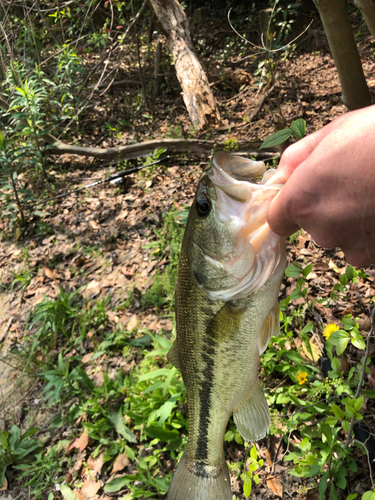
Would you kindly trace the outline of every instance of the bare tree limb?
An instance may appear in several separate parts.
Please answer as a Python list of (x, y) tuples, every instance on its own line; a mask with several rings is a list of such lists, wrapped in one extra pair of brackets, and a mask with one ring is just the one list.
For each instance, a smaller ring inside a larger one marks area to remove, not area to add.
[[(227, 146), (225, 143), (216, 143), (213, 141), (173, 139), (158, 139), (154, 140), (107, 149), (96, 147), (87, 147), (71, 145), (60, 142), (52, 146), (48, 151), (53, 154), (59, 155), (66, 154), (74, 154), (79, 156), (92, 157), (97, 159), (110, 160), (122, 158), (123, 159), (133, 159), (150, 155), (157, 149), (167, 149), (168, 154), (175, 154), (188, 153), (206, 156), (210, 156), (213, 149), (222, 150)], [(254, 154), (261, 158), (275, 157), (275, 149), (269, 149), (263, 152), (257, 152), (262, 142), (249, 142), (238, 142), (238, 151), (245, 153)]]

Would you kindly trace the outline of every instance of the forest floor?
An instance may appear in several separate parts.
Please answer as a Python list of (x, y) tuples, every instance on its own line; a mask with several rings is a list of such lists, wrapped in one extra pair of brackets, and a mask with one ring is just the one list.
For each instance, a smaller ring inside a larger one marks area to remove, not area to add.
[[(171, 339), (173, 327), (172, 290), (165, 290), (165, 304), (153, 296), (155, 279), (160, 279), (168, 265), (174, 237), (169, 233), (183, 227), (175, 218), (193, 199), (198, 181), (209, 164), (210, 158), (195, 155), (173, 156), (168, 163), (127, 177), (126, 184), (116, 188), (107, 183), (65, 197), (42, 208), (50, 215), (33, 219), (23, 231), (15, 237), (5, 220), (0, 221), (1, 308), (0, 341), (5, 356), (0, 374), (0, 428), (10, 429), (13, 424), (25, 430), (32, 426), (39, 429), (37, 436), (49, 446), (61, 440), (74, 443), (74, 438), (82, 436), (84, 417), (77, 418), (76, 423), (48, 428), (62, 409), (55, 403), (48, 405), (43, 401), (41, 380), (35, 374), (46, 366), (44, 356), (57, 364), (60, 345), (48, 344), (48, 352), (37, 346), (37, 356), (30, 362), (23, 349), (28, 337), (36, 334), (36, 323), (30, 324), (30, 315), (36, 306), (61, 297), (61, 288), (68, 295), (79, 289), (82, 311), (77, 311), (73, 296), (70, 303), (73, 313), (86, 311), (86, 330), (79, 345), (71, 344), (63, 359), (80, 360), (88, 377), (98, 386), (102, 386), (107, 374), (113, 380), (119, 371), (129, 376), (150, 349), (151, 334)], [(316, 29), (314, 39), (296, 49), (288, 59), (278, 61), (276, 86), (252, 123), (244, 122), (244, 116), (255, 107), (263, 90), (259, 88), (260, 77), (254, 77), (254, 61), (250, 58), (234, 67), (242, 70), (211, 86), (223, 119), (220, 126), (200, 135), (192, 131), (189, 119), (176, 85), (153, 99), (150, 110), (133, 111), (139, 105), (140, 91), (123, 85), (112, 86), (102, 97), (94, 96), (89, 111), (83, 116), (75, 139), (80, 145), (110, 147), (153, 139), (189, 137), (232, 143), (248, 140), (261, 141), (275, 131), (275, 124), (281, 115), (289, 125), (293, 119), (305, 118), (308, 133), (312, 133), (347, 111), (341, 100), (340, 84), (333, 61), (325, 45), (324, 35)], [(307, 281), (309, 286), (307, 298), (292, 302), (295, 308), (302, 304), (314, 304), (303, 308), (300, 319), (314, 325), (314, 343), (323, 351), (322, 329), (328, 323), (338, 323), (346, 313), (358, 317), (360, 329), (365, 338), (370, 328), (370, 309), (375, 290), (375, 266), (364, 269), (368, 277), (351, 286), (331, 307), (324, 307), (316, 301), (328, 296), (346, 268), (343, 252), (338, 249), (323, 249), (314, 244), (308, 234), (302, 233), (287, 243), (288, 263), (314, 264)], [(319, 499), (319, 495), (307, 479), (288, 475), (292, 463), (279, 460), (286, 449), (281, 434), (258, 442), (258, 458), (264, 458), (266, 465), (260, 476), (260, 485), (253, 485), (252, 499), (301, 498), (308, 500)], [(117, 493), (105, 493), (102, 489), (82, 490), (82, 484), (97, 464), (96, 443), (93, 439), (84, 444), (68, 445), (62, 473), (79, 499), (123, 497), (129, 493), (127, 487)], [(91, 159), (66, 155), (51, 157), (51, 177), (59, 192), (85, 186), (116, 171), (116, 166), (105, 166)], [(370, 90), (375, 97), (375, 56), (371, 37), (361, 34), (357, 40), (364, 70)], [(367, 461), (356, 448), (353, 454), (360, 465), (340, 499), (351, 493), (361, 493), (371, 486)], [(32, 498), (9, 468), (6, 486), (0, 498)], [(129, 348), (106, 351), (102, 341), (116, 331), (128, 332)], [(234, 462), (244, 459), (244, 448), (230, 441), (225, 444), (227, 456)], [(242, 481), (233, 469), (231, 476), (234, 497), (243, 500)], [(363, 417), (373, 432), (374, 403), (367, 397)], [(165, 455), (162, 470), (164, 474), (174, 469), (176, 463)], [(291, 278), (284, 278), (281, 299), (294, 286)], [(210, 73), (216, 69), (215, 58), (206, 56), (203, 60)], [(360, 361), (350, 349), (345, 362), (352, 367)], [(367, 389), (375, 389), (372, 367), (365, 383)], [(226, 60), (228, 68), (240, 58), (235, 50)], [(217, 51), (224, 50), (228, 28), (216, 46)], [(132, 474), (131, 464), (126, 464), (117, 474)], [(206, 30), (197, 28), (196, 39), (204, 38)], [(139, 80), (135, 68), (132, 74), (125, 76)], [(101, 313), (104, 318), (101, 324), (94, 323)], [(73, 398), (64, 402), (65, 407), (72, 405)], [(166, 498), (154, 492), (152, 498)], [(284, 382), (270, 381), (272, 387)], [(273, 463), (276, 448), (279, 454)], [(167, 365), (161, 358), (159, 366)], [(375, 347), (370, 354), (375, 357)]]

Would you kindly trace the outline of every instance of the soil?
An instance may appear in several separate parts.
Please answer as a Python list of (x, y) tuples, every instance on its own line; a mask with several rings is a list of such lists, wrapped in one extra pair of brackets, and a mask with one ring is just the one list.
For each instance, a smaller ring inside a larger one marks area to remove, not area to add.
[[(192, 202), (198, 181), (209, 164), (210, 159), (197, 155), (171, 158), (168, 164), (156, 167), (152, 174), (132, 174), (121, 188), (115, 188), (108, 183), (70, 195), (43, 208), (51, 215), (41, 218), (35, 217), (20, 233), (12, 233), (7, 220), (1, 219), (0, 227), (3, 236), (0, 245), (1, 284), (4, 293), (0, 297), (0, 344), (4, 353), (22, 342), (30, 309), (46, 297), (56, 297), (60, 286), (71, 291), (84, 285), (86, 300), (109, 296), (110, 321), (114, 329), (119, 321), (125, 325), (136, 318), (140, 329), (147, 327), (170, 336), (173, 323), (151, 307), (145, 310), (136, 303), (118, 312), (112, 312), (125, 301), (133, 287), (141, 293), (150, 288), (155, 270), (163, 270), (169, 258), (155, 259), (146, 245), (156, 240), (154, 229), (160, 229), (165, 215), (174, 207), (181, 209)], [(218, 142), (263, 140), (275, 131), (276, 124), (304, 117), (308, 135), (348, 111), (342, 102), (339, 79), (318, 20), (308, 36), (287, 59), (277, 61), (275, 90), (267, 98), (254, 122), (244, 122), (244, 116), (255, 108), (264, 89), (259, 77), (254, 76), (256, 65), (251, 57), (238, 64), (244, 49), (235, 48), (226, 60), (226, 68), (234, 70), (227, 78), (215, 63), (215, 53), (225, 50), (226, 38), (232, 32), (222, 23), (213, 23), (211, 31), (197, 24), (194, 31), (195, 43), (208, 44), (215, 38), (214, 54), (202, 56), (222, 118), (221, 125), (201, 134), (193, 131), (173, 73), (168, 70), (162, 91), (149, 103), (150, 110), (135, 110), (141, 94), (138, 85), (113, 85), (101, 96), (95, 93), (90, 107), (81, 118), (80, 130), (74, 137), (80, 145), (110, 147), (164, 137), (186, 137), (191, 134), (200, 139), (212, 139)], [(375, 289), (375, 266), (364, 270), (370, 276), (351, 288), (348, 297), (339, 301), (332, 309), (321, 308), (315, 300), (327, 296), (339, 279), (346, 266), (343, 252), (338, 249), (324, 249), (316, 245), (307, 233), (302, 233), (292, 242), (288, 242), (288, 260), (314, 264), (307, 300), (314, 300), (314, 309), (305, 311), (305, 318), (316, 326), (317, 343), (322, 342), (321, 327), (330, 322), (339, 323), (344, 314), (358, 315), (362, 332), (365, 338), (370, 328), (370, 308)], [(51, 413), (45, 410), (38, 422), (40, 385), (23, 378), (22, 391), (15, 390), (21, 369), (19, 365), (4, 369), (0, 366), (0, 389), (3, 395), (0, 405), (0, 428), (14, 423), (23, 426), (33, 418), (40, 426), (51, 419)], [(260, 486), (253, 486), (252, 499), (301, 498), (311, 500), (320, 498), (315, 490), (309, 490), (309, 482), (289, 475), (287, 464), (282, 462), (283, 448), (274, 460), (268, 457), (278, 449), (282, 436), (259, 442), (259, 454), (268, 464), (268, 469), (261, 474)], [(106, 166), (92, 159), (63, 155), (50, 158), (50, 177), (60, 192), (87, 185), (116, 171), (116, 166)], [(358, 34), (357, 41), (365, 75), (371, 92), (375, 96), (375, 63), (372, 38), (354, 17), (352, 26)], [(364, 464), (350, 479), (350, 493), (361, 493), (370, 488), (369, 471), (365, 459), (356, 457)], [(125, 58), (117, 79), (140, 80), (130, 52)], [(25, 287), (13, 277), (24, 265), (24, 248), (28, 249), (32, 279)], [(0, 498), (28, 498), (27, 492), (12, 483), (8, 492), (0, 492)], [(373, 403), (369, 399), (365, 406), (365, 421), (373, 431)], [(237, 500), (243, 499), (242, 484), (232, 475), (232, 489)], [(229, 443), (226, 451), (232, 460), (241, 460), (244, 453)], [(284, 278), (281, 297), (292, 287), (292, 280)], [(152, 63), (144, 64), (145, 78), (152, 78)], [(114, 131), (113, 126), (120, 118), (127, 122)], [(374, 388), (369, 375), (365, 388)], [(101, 251), (91, 253), (86, 250), (95, 246)], [(94, 498), (110, 499), (100, 494)]]

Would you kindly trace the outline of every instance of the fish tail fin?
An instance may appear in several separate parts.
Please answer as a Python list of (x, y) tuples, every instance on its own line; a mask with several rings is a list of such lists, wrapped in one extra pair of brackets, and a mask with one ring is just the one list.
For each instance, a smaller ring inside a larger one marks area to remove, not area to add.
[(193, 473), (187, 465), (187, 455), (186, 451), (179, 462), (172, 480), (167, 496), (167, 500), (232, 500), (232, 495), (231, 491), (229, 474), (227, 465), (224, 459), (222, 465), (215, 470), (199, 475)]

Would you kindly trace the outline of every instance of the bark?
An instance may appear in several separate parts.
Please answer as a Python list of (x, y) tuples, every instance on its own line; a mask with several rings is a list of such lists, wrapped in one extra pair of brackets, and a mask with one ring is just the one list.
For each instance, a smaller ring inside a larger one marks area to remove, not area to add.
[(149, 0), (161, 25), (167, 36), (168, 47), (173, 56), (176, 73), (182, 89), (182, 95), (191, 120), (194, 126), (199, 130), (205, 129), (211, 123), (216, 123), (220, 121), (220, 115), (214, 98), (211, 91), (207, 77), (197, 57), (191, 40), (187, 17), (177, 0)]
[(367, 26), (371, 34), (375, 37), (375, 3), (371, 0), (353, 0), (356, 6), (361, 12)]
[(342, 89), (342, 96), (344, 104), (351, 110), (362, 108), (371, 104), (371, 98), (369, 90), (366, 83), (358, 51), (355, 41), (346, 7), (346, 0), (313, 0), (318, 9), (325, 31), (329, 45), (338, 73)]

